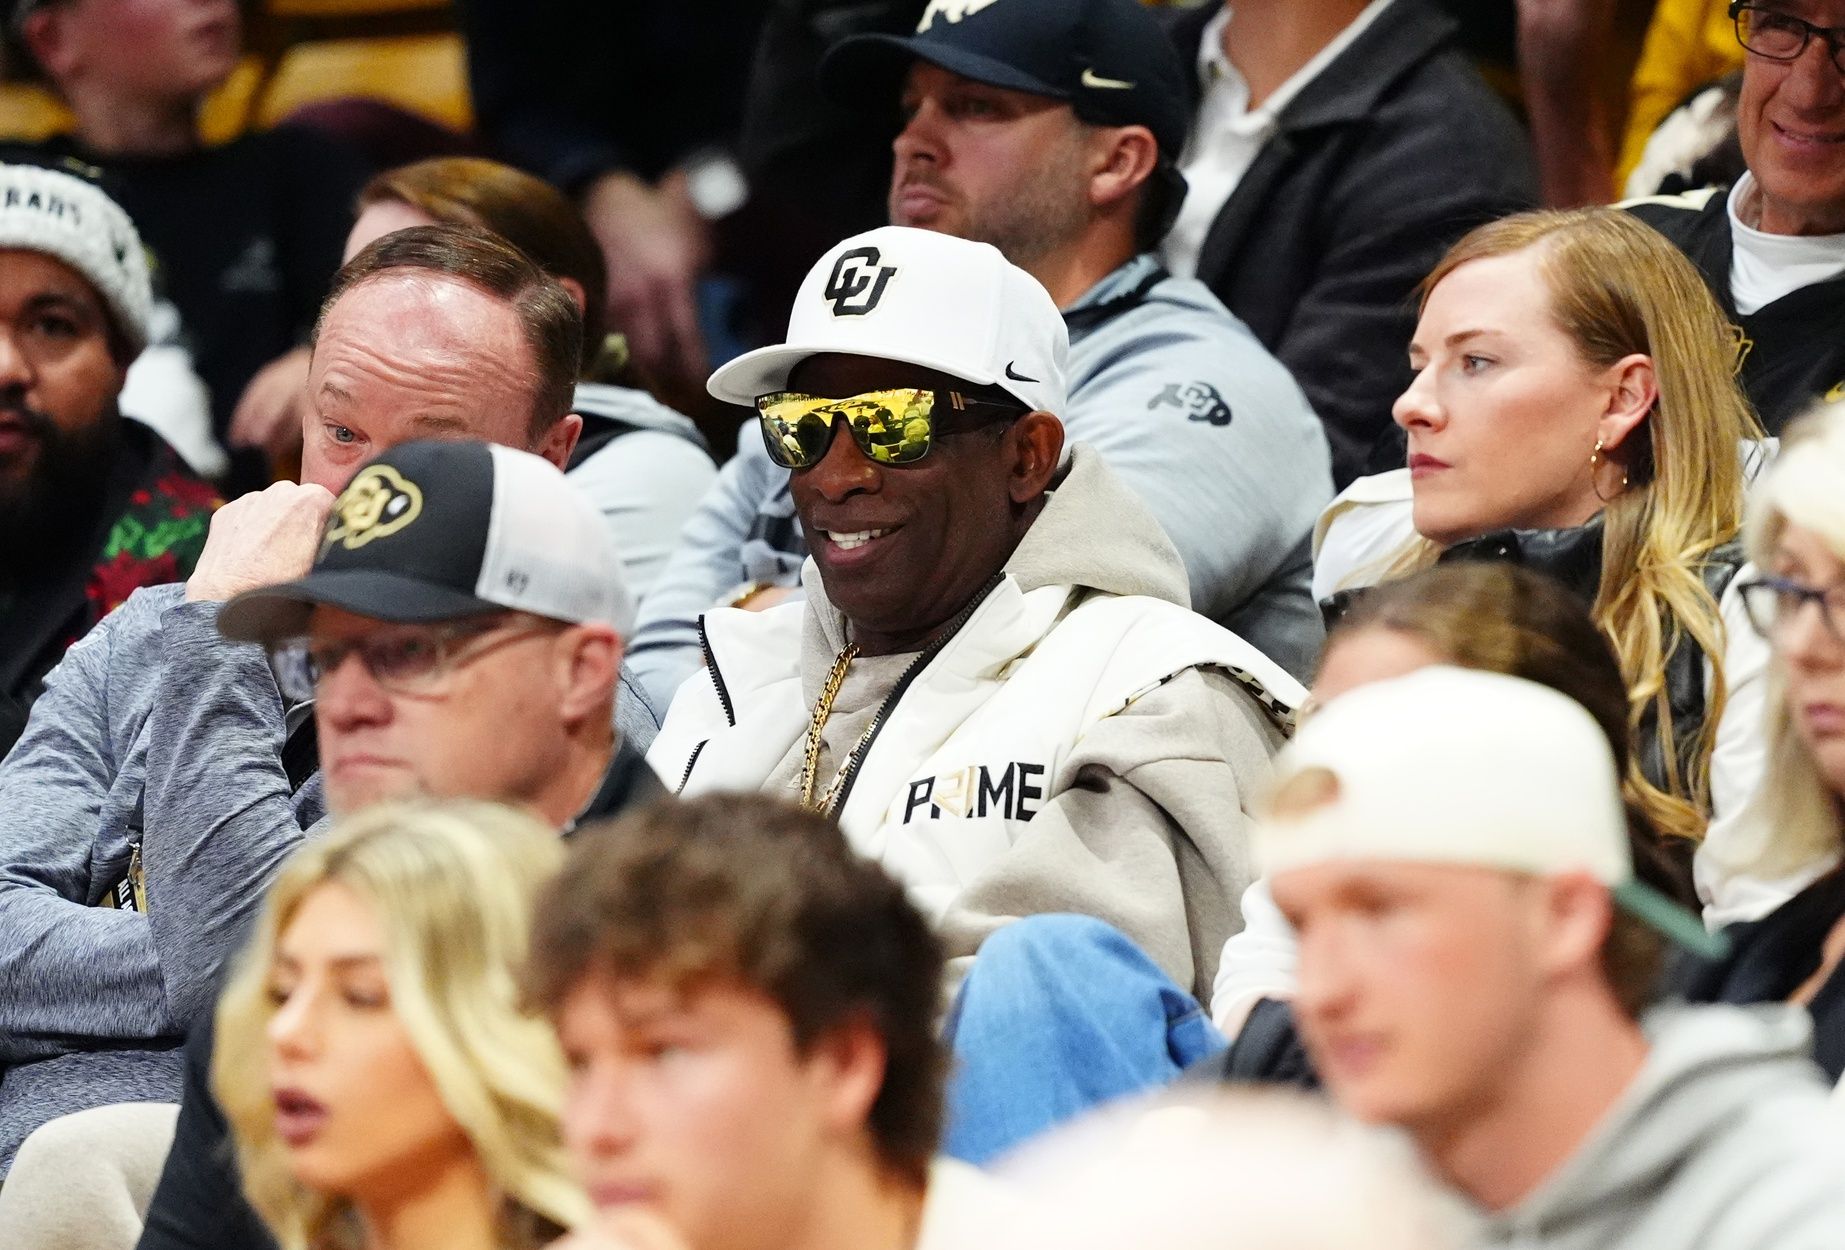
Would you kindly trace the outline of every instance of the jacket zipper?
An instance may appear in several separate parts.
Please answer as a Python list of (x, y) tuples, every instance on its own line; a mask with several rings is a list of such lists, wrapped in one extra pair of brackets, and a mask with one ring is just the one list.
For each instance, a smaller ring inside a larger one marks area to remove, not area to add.
[(696, 745), (688, 761), (680, 782), (674, 793), (682, 794), (687, 784), (696, 762), (703, 750), (708, 744), (709, 738)]
[(1004, 579), (1003, 571), (992, 578), (983, 590), (972, 599), (941, 637), (924, 650), (904, 671), (885, 700), (880, 706), (862, 744), (848, 763), (848, 770), (832, 803), (824, 814), (830, 819), (843, 810), (864, 760), (869, 756), (889, 713), (921, 670), (937, 656), (965, 625), (978, 607)]
[(698, 619), (698, 628), (700, 644), (706, 666), (712, 675), (716, 691), (730, 727), (735, 727), (737, 723), (732, 703), (720, 670), (716, 664), (706, 629), (706, 618), (702, 613)]

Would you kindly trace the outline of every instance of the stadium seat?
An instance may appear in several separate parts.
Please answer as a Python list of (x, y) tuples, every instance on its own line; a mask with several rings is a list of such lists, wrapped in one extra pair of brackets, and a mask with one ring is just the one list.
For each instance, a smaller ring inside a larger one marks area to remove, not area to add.
[[(446, 33), (378, 38), (336, 39), (293, 44), (283, 51), (256, 107), (255, 125), (267, 127), (303, 105), (353, 96), (384, 100), (462, 133), (470, 131), (473, 120), (467, 81), (465, 46), (459, 34)], [(337, 0), (288, 0), (292, 3), (333, 3)]]

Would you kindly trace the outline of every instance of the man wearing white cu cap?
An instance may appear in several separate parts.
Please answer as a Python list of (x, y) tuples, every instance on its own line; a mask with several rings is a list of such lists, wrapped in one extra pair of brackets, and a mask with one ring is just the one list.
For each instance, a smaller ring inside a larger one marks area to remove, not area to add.
[(1047, 910), (1095, 914), (1127, 932), (1183, 986), (1208, 987), (1222, 941), (1238, 926), (1237, 900), (1249, 876), (1243, 801), (1269, 777), (1269, 760), (1302, 693), (1295, 680), (1243, 640), (1188, 610), (1185, 568), (1152, 517), (1086, 446), (1063, 447), (1066, 327), (1043, 287), (989, 245), (893, 226), (841, 242), (805, 278), (785, 344), (745, 354), (711, 377), (714, 396), (757, 408), (764, 445), (792, 474), (792, 496), (813, 550), (803, 575), (807, 601), (756, 613), (719, 608), (700, 622), (708, 665), (682, 688), (648, 760), (681, 793), (760, 788), (835, 816), (856, 848), (902, 879), (963, 962), (1006, 920)]
[(0, 537), (0, 756), (15, 742), (47, 673), (67, 648), (139, 587), (182, 580), (189, 575), (203, 547), (217, 493), (190, 472), (163, 439), (145, 424), (123, 418), (117, 404), (129, 366), (147, 343), (151, 306), (148, 261), (128, 215), (96, 186), (65, 173), (30, 166), (0, 165)]
[(1433, 1170), (1477, 1210), (1474, 1246), (1540, 1250), (1807, 1250), (1836, 1246), (1845, 1223), (1845, 1146), (1819, 1071), (1808, 1056), (1810, 1026), (1801, 1008), (1660, 1008), (1649, 1012), (1664, 936), (1692, 949), (1708, 945), (1699, 921), (1634, 880), (1617, 776), (1604, 733), (1581, 705), (1552, 689), (1504, 675), (1441, 667), (1352, 690), (1313, 716), (1277, 763), (1281, 778), (1255, 841), (1276, 901), (1301, 938), (1296, 1017), (1322, 1079), (1340, 1104), (1359, 1119), (1404, 1128)]

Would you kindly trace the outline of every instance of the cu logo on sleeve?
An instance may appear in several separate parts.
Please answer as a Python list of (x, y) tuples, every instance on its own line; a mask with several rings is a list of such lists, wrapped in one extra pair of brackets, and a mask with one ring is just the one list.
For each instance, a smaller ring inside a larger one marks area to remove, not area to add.
[(823, 294), (831, 304), (835, 317), (867, 315), (876, 308), (897, 268), (881, 265), (881, 253), (875, 245), (848, 250), (839, 256), (828, 278)]

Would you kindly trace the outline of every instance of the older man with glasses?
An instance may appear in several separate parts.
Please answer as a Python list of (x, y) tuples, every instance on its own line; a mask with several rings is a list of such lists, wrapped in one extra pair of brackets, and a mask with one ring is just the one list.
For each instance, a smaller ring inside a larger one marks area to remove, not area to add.
[(1248, 877), (1243, 805), (1264, 782), (1301, 688), (1284, 670), (1234, 634), (1189, 610), (1184, 565), (1156, 522), (1087, 444), (1063, 445), (1067, 329), (1046, 289), (992, 246), (915, 228), (888, 227), (843, 241), (814, 266), (797, 296), (786, 343), (739, 357), (712, 376), (714, 396), (756, 408), (768, 455), (791, 471), (792, 499), (813, 552), (804, 572), (806, 603), (708, 612), (699, 625), (708, 665), (682, 688), (648, 759), (682, 793), (761, 789), (833, 816), (854, 846), (905, 882), (963, 964), (993, 930), (1018, 915), (1058, 911), (1101, 916), (1131, 934), (1181, 985), (1207, 987)]
[(1747, 171), (1727, 193), (1705, 189), (1685, 196), (1639, 201), (1627, 207), (1677, 244), (1698, 266), (1737, 328), (1741, 382), (1772, 435), (1814, 402), (1845, 399), (1845, 0), (1735, 0), (1729, 10), (1746, 57), (1738, 109), (1738, 133)]
[[(479, 798), (521, 806), (562, 829), (664, 796), (664, 790), (633, 745), (617, 740), (612, 720), (623, 646), (615, 625), (628, 609), (616, 551), (597, 508), (544, 458), (500, 445), (441, 439), (402, 444), (363, 467), (333, 504), (312, 569), (296, 580), (244, 592), (216, 613), (226, 645), (262, 643), (284, 699), (317, 721), (327, 804), (336, 815), (400, 797)], [(188, 824), (213, 830), (209, 856), (180, 857), (155, 850), (132, 866), (121, 887), (138, 909), (183, 920), (191, 939), (162, 951), (166, 976), (211, 981), (278, 865), (327, 822), (300, 828), (288, 769), (270, 741), (231, 721), (202, 727)], [(148, 1059), (156, 1046), (179, 1059), (170, 1040), (120, 1048), (117, 1083), (99, 1085), (87, 1112), (50, 1123), (26, 1142), (0, 1214), (44, 1235), (73, 1209), (109, 1228), (125, 1217), (115, 1205), (144, 1204), (174, 1128), (179, 1073)], [(149, 1244), (259, 1247), (270, 1243), (239, 1194), (221, 1114), (202, 1088), (212, 1037), (201, 1029), (188, 1051), (186, 1101)], [(129, 1099), (169, 1106), (97, 1106)]]

